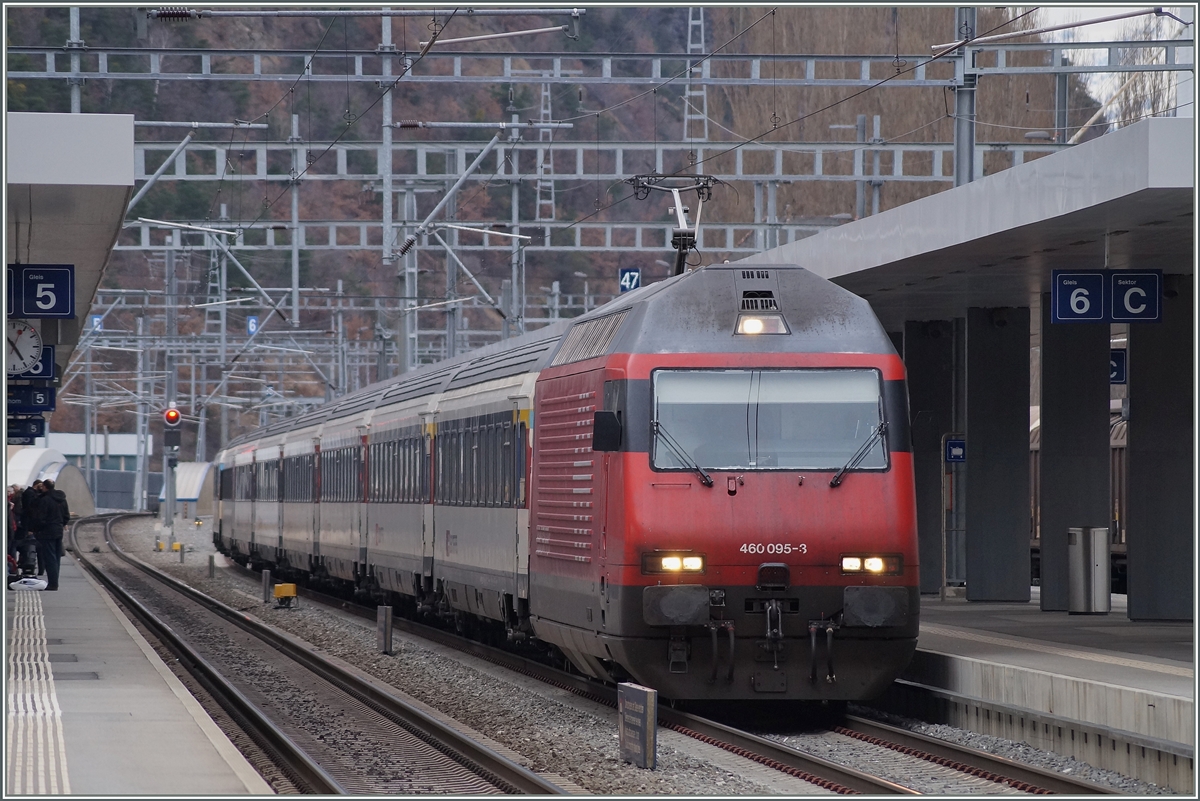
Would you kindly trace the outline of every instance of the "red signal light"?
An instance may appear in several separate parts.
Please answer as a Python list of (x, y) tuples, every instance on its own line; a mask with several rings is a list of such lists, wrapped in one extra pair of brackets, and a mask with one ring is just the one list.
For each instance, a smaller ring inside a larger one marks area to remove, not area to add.
[(181, 414), (179, 410), (175, 408), (169, 408), (164, 410), (163, 417), (165, 425), (171, 427), (175, 427), (179, 425), (181, 421)]

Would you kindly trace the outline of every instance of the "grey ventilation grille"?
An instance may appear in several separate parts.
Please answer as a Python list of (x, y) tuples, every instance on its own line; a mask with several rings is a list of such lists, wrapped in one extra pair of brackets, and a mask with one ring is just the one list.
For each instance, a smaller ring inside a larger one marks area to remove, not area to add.
[(573, 326), (565, 338), (561, 348), (553, 359), (551, 367), (592, 358), (606, 353), (619, 329), (627, 310), (584, 322)]
[(383, 401), (388, 404), (392, 404), (438, 392), (452, 368), (444, 368), (439, 370), (414, 377), (394, 385), (385, 392)]
[(766, 270), (741, 270), (741, 276), (743, 280), (770, 280), (770, 272)]
[(750, 291), (743, 291), (740, 306), (740, 311), (778, 311), (779, 307), (772, 291), (760, 290), (754, 290)]
[(507, 351), (476, 360), (460, 370), (446, 387), (447, 391), (532, 371), (559, 341), (557, 337), (553, 339), (539, 341), (533, 345), (511, 351)]

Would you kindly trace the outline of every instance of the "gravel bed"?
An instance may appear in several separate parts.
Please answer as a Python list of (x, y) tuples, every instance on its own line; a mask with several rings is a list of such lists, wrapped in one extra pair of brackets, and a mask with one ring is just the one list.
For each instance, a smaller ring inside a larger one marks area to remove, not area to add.
[(809, 754), (862, 770), (926, 794), (958, 796), (965, 795), (1028, 795), (1024, 791), (986, 779), (974, 776), (881, 746), (833, 732), (821, 732), (789, 735), (767, 734), (763, 736)]
[[(329, 683), (289, 660), (281, 659), (274, 648), (232, 624), (206, 612), (198, 612), (195, 604), (108, 553), (93, 558), (137, 599), (197, 649), (253, 703), (284, 729), (288, 736), (321, 763), (337, 781), (352, 792), (374, 794), (427, 794), (448, 786), (458, 793), (477, 795), (502, 792), (487, 780), (471, 774), (434, 748), (338, 690), (331, 691)], [(79, 535), (81, 545), (99, 542), (98, 532)]]
[[(177, 527), (176, 538), (188, 549), (181, 565), (178, 553), (152, 551), (157, 524), (153, 519), (140, 519), (116, 525), (113, 538), (123, 550), (230, 605), (309, 642), (492, 739), (520, 755), (522, 763), (537, 771), (560, 775), (591, 794), (744, 795), (825, 793), (816, 787), (669, 730), (660, 730), (655, 771), (641, 770), (619, 758), (615, 711), (465, 656), (395, 633), (392, 655), (376, 654), (374, 628), (301, 601), (297, 608), (281, 609), (263, 603), (255, 585), (225, 569), (217, 569), (216, 579), (208, 579), (208, 556), (215, 553), (208, 526)], [(223, 556), (216, 554), (217, 565), (227, 564)]]
[(1130, 795), (1146, 795), (1177, 794), (1174, 790), (1097, 767), (1070, 757), (1035, 748), (1023, 742), (1008, 740), (940, 724), (931, 724), (851, 704), (850, 709), (852, 713), (922, 734), (980, 750), (1001, 757), (1039, 768), (1058, 772), (1098, 784), (1108, 786)]
[[(529, 768), (562, 776), (593, 794), (747, 795), (824, 793), (820, 789), (667, 730), (660, 730), (656, 771), (644, 771), (622, 761), (618, 754), (615, 711), (508, 673), (483, 662), (395, 632), (393, 655), (375, 654), (375, 629), (346, 616), (307, 605), (282, 610), (264, 604), (254, 584), (224, 568), (217, 570), (215, 579), (208, 579), (208, 557), (214, 553), (218, 569), (229, 564), (214, 548), (207, 518), (202, 526), (177, 526), (176, 537), (187, 548), (182, 565), (178, 553), (152, 551), (154, 536), (160, 532), (157, 519), (144, 518), (116, 525), (113, 538), (129, 553), (231, 605), (311, 643), (408, 694), (515, 751)], [(1170, 790), (1027, 745), (943, 725), (933, 725), (852, 705), (852, 712), (947, 741), (971, 746), (1015, 761), (1076, 776), (1132, 794), (1174, 794)], [(801, 747), (802, 739), (788, 744)]]

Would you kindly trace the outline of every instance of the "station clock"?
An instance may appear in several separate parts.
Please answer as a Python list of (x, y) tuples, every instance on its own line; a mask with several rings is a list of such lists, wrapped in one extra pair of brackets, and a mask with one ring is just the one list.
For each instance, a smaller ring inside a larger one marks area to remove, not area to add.
[(23, 320), (9, 319), (6, 324), (6, 363), (7, 375), (11, 376), (26, 372), (34, 367), (39, 362), (42, 352), (42, 341), (40, 335), (30, 322)]

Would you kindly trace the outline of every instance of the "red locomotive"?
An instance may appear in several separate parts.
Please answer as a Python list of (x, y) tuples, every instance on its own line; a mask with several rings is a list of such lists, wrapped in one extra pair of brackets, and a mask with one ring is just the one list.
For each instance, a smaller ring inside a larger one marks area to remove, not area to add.
[(220, 454), (218, 547), (235, 558), (321, 580), (554, 648), (583, 672), (607, 681), (631, 678), (673, 699), (857, 700), (877, 696), (902, 671), (917, 645), (919, 594), (913, 469), (903, 364), (867, 302), (799, 267), (737, 264), (703, 268), (642, 288), (585, 315), (385, 382), (238, 440)]

